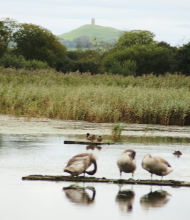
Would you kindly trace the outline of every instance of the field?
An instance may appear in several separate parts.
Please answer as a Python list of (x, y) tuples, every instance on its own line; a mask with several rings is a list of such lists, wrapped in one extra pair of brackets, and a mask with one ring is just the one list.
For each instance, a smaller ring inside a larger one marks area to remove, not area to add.
[(23, 69), (17, 70), (0, 68), (0, 114), (7, 114), (19, 116), (34, 117), (43, 117), (66, 120), (82, 120), (92, 122), (111, 122), (116, 123), (120, 122), (146, 124), (179, 125), (190, 125), (190, 77), (175, 75), (169, 75), (156, 77), (152, 75), (139, 77), (125, 77), (117, 75), (104, 74), (92, 75), (89, 73), (79, 74), (81, 73), (70, 73), (68, 74), (58, 73), (53, 70), (48, 70), (28, 71)]

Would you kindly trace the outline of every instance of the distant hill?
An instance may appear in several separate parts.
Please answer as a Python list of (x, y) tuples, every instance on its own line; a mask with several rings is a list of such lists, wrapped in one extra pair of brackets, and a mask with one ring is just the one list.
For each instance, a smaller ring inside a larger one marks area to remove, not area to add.
[(60, 38), (64, 38), (62, 39), (72, 41), (75, 39), (80, 37), (85, 36), (89, 37), (91, 40), (95, 37), (100, 40), (103, 41), (109, 41), (118, 40), (122, 32), (123, 31), (113, 28), (109, 27), (105, 27), (97, 25), (84, 25), (67, 33), (62, 34), (57, 36)]

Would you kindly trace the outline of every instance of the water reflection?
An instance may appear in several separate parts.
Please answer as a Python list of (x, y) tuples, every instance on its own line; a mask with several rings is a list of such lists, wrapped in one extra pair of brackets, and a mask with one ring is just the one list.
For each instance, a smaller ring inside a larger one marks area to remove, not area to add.
[(184, 138), (172, 137), (168, 137), (152, 136), (146, 136), (146, 134), (143, 136), (137, 137), (125, 136), (121, 137), (121, 139), (117, 142), (124, 143), (134, 143), (139, 144), (137, 143), (149, 145), (150, 144), (155, 144), (160, 145), (164, 143), (164, 144), (171, 145), (175, 144), (182, 145), (189, 145), (190, 143), (190, 138)]
[(92, 150), (96, 149), (101, 150), (103, 148), (101, 146), (90, 144), (92, 145), (88, 145), (86, 148), (87, 150), (91, 149)]
[(153, 192), (152, 191), (149, 193), (141, 197), (140, 202), (140, 203), (143, 208), (144, 209), (148, 210), (150, 208), (162, 207), (162, 206), (166, 205), (167, 202), (168, 204), (169, 198), (171, 195), (166, 191), (162, 190), (158, 190)]
[(115, 199), (115, 200), (118, 204), (121, 211), (126, 212), (131, 212), (133, 208), (134, 199), (135, 195), (135, 192), (132, 190), (119, 190), (119, 191)]
[[(88, 187), (81, 187), (77, 185), (71, 185), (68, 187), (64, 187), (63, 190), (65, 193), (65, 195), (70, 201), (71, 202), (81, 205), (89, 205), (94, 203), (95, 195), (96, 195), (96, 191), (94, 187), (86, 186)], [(93, 195), (90, 195), (91, 194)]]

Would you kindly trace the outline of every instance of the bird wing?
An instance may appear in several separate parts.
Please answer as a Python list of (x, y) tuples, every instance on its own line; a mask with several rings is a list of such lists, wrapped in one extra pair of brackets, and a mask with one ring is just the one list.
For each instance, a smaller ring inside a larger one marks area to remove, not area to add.
[(81, 154), (75, 156), (68, 161), (67, 167), (71, 167), (75, 170), (83, 169), (84, 171), (89, 167), (91, 163), (90, 164), (90, 159), (89, 154), (85, 153)]
[(171, 167), (171, 166), (165, 159), (158, 157), (154, 157), (158, 162), (162, 162), (163, 163), (169, 167)]
[(79, 174), (84, 172), (85, 171), (85, 167), (83, 161), (77, 161), (73, 162), (73, 163), (68, 165), (66, 168), (67, 169), (71, 170), (70, 171), (79, 173)]

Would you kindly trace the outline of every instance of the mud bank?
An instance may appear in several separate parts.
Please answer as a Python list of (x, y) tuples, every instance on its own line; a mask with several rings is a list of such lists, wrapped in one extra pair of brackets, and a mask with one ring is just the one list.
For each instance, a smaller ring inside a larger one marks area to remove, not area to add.
[[(91, 123), (83, 121), (66, 121), (44, 118), (30, 118), (30, 119), (23, 117), (16, 117), (8, 115), (0, 115), (0, 134), (49, 134), (82, 135), (87, 132), (90, 132), (94, 134), (111, 135), (112, 129), (114, 125), (113, 123)], [(171, 137), (190, 138), (190, 126), (182, 126), (184, 127), (176, 126), (162, 126), (158, 125), (138, 124), (128, 124), (122, 123), (124, 129), (122, 132), (122, 136), (136, 136), (167, 137)]]

